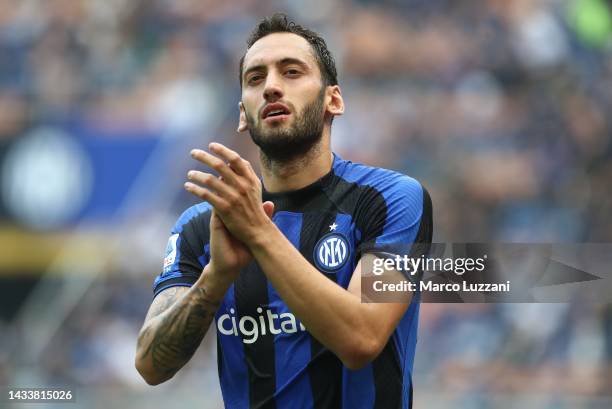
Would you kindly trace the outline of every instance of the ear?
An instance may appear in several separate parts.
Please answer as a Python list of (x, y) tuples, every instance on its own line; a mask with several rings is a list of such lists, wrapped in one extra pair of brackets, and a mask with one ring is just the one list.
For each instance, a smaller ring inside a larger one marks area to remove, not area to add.
[(248, 129), (247, 128), (247, 124), (246, 115), (243, 103), (240, 100), (239, 105), (239, 112), (240, 110), (239, 118), (239, 122), (237, 130), (239, 132), (243, 132)]
[(344, 114), (344, 105), (343, 98), (341, 94), (341, 88), (337, 85), (332, 86), (328, 86), (326, 92), (326, 111), (333, 116), (338, 116)]

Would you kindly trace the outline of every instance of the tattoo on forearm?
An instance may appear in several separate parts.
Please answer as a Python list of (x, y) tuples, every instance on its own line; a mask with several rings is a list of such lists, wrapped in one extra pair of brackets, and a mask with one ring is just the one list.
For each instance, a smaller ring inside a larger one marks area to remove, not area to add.
[(162, 297), (160, 302), (156, 302), (154, 306), (150, 310), (145, 318), (145, 322), (152, 318), (156, 317), (162, 313), (175, 303), (178, 297), (179, 287), (173, 287), (166, 290), (158, 297)]
[(198, 287), (192, 289), (191, 293), (176, 301), (176, 292), (169, 297), (149, 314), (153, 317), (157, 317), (155, 322), (143, 329), (139, 338), (139, 349), (143, 357), (150, 353), (154, 369), (164, 376), (170, 376), (183, 366), (193, 355), (200, 344), (219, 306), (219, 302), (212, 301), (204, 288)]

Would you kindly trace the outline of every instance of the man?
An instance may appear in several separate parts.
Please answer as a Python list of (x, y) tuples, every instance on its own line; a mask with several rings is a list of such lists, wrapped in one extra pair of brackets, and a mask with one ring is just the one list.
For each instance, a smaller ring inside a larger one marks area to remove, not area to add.
[(360, 303), (361, 255), (389, 245), (431, 241), (432, 222), (430, 197), (416, 180), (395, 172), (351, 163), (330, 152), (331, 120), (344, 112), (344, 105), (333, 59), (321, 37), (278, 14), (262, 21), (253, 33), (239, 68), (242, 93), (238, 131), (248, 131), (260, 151), (263, 185), (248, 162), (237, 153), (218, 143), (209, 144), (209, 151), (194, 149), (191, 156), (217, 172), (219, 176), (190, 170), (185, 188), (205, 202), (189, 208), (179, 219), (172, 231), (162, 273), (155, 279), (153, 301), (138, 339), (136, 367), (149, 384), (158, 384), (171, 378), (193, 355), (214, 318), (217, 326), (218, 371), (225, 405), (229, 408), (388, 408), (411, 407), (412, 392), (411, 372), (416, 340), (418, 302), (378, 304)]

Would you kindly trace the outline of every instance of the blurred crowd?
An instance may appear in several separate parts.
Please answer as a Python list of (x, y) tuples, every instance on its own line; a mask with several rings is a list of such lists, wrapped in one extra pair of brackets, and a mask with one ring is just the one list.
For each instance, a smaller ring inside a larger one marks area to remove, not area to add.
[[(239, 97), (238, 60), (245, 51), (247, 34), (263, 16), (280, 10), (323, 35), (336, 58), (347, 113), (333, 123), (332, 145), (343, 158), (402, 171), (420, 180), (432, 193), (436, 242), (612, 242), (612, 118), (612, 2), (605, 0), (406, 0), (278, 1), (144, 0), (0, 0), (0, 147), (18, 139), (29, 130), (45, 124), (61, 128), (77, 122), (119, 137), (127, 135), (176, 140), (187, 137), (203, 143), (212, 137), (229, 144), (254, 161), (257, 157), (249, 137), (235, 132)], [(495, 407), (487, 396), (536, 394), (550, 396), (540, 407), (582, 407), (568, 397), (600, 397), (612, 394), (612, 308), (574, 305), (423, 305), (415, 374), (417, 397), (450, 393), (468, 408)], [(86, 386), (142, 386), (131, 364), (136, 335), (150, 301), (150, 285), (157, 271), (138, 271), (126, 278), (120, 264), (98, 281), (52, 339), (39, 368), (46, 379)], [(19, 330), (0, 322), (0, 384), (11, 380), (10, 346), (19, 340)], [(194, 385), (216, 382), (216, 360), (191, 365), (186, 376), (193, 373)], [(176, 216), (194, 200), (181, 192), (182, 180), (175, 180), (172, 210)], [(163, 244), (145, 256), (163, 258)], [(204, 343), (204, 353), (211, 356), (215, 341)], [(177, 156), (168, 162), (185, 162)], [(210, 135), (213, 123), (218, 134)]]

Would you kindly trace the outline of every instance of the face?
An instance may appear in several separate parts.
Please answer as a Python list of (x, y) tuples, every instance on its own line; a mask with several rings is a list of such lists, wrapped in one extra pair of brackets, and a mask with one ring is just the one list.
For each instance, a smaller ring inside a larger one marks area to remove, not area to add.
[(339, 87), (324, 87), (319, 67), (309, 43), (303, 38), (291, 33), (275, 33), (258, 40), (249, 50), (245, 56), (242, 77), (243, 83), (240, 122), (239, 131), (248, 130), (253, 140), (270, 160), (287, 161), (306, 152), (321, 140), (326, 114), (336, 115), (340, 113), (337, 106)]

